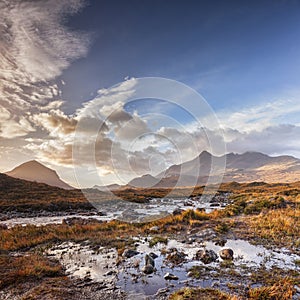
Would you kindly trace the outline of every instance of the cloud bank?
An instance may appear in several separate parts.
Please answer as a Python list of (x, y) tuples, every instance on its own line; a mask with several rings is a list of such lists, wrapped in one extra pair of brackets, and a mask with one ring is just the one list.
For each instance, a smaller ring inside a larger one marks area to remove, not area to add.
[[(297, 101), (281, 100), (270, 102), (263, 105), (249, 107), (235, 112), (220, 111), (218, 115), (223, 131), (222, 136), (212, 123), (210, 128), (204, 127), (197, 123), (191, 121), (184, 124), (174, 122), (173, 126), (166, 126), (154, 112), (150, 101), (149, 110), (152, 117), (141, 114), (138, 107), (130, 113), (125, 107), (126, 100), (134, 95), (135, 91), (138, 87), (138, 80), (130, 79), (111, 89), (102, 89), (96, 98), (83, 104), (72, 117), (65, 115), (62, 111), (53, 109), (49, 112), (34, 116), (34, 122), (45, 129), (51, 138), (50, 140), (34, 141), (27, 145), (27, 149), (34, 151), (42, 160), (64, 166), (73, 166), (72, 149), (75, 138), (80, 149), (81, 156), (75, 163), (87, 169), (95, 163), (100, 176), (108, 177), (110, 182), (117, 181), (124, 184), (132, 178), (148, 173), (156, 175), (163, 171), (171, 165), (178, 164), (192, 159), (199, 154), (195, 149), (199, 149), (211, 151), (211, 143), (222, 143), (225, 139), (227, 147), (227, 152), (235, 152), (258, 151), (270, 154), (292, 154), (300, 157), (299, 148), (300, 127), (296, 124), (281, 123), (282, 116), (286, 118), (292, 113), (300, 112), (300, 106)], [(85, 125), (78, 128), (78, 122)], [(160, 118), (162, 113), (162, 106), (160, 106)], [(143, 111), (147, 110), (142, 102)], [(196, 141), (196, 148), (191, 144)], [(154, 127), (150, 124), (157, 121)]]
[[(22, 139), (22, 150), (40, 160), (63, 167), (73, 167), (72, 152), (75, 138), (80, 141), (79, 146), (83, 155), (76, 163), (84, 168), (89, 168), (91, 164), (90, 154), (94, 152), (98, 173), (112, 181), (128, 181), (133, 172), (138, 176), (148, 173), (156, 175), (172, 164), (177, 164), (194, 158), (198, 153), (195, 149), (210, 150), (210, 142), (226, 141), (228, 152), (259, 151), (270, 154), (293, 154), (300, 157), (300, 123), (291, 122), (289, 115), (300, 112), (300, 103), (298, 99), (292, 100), (281, 99), (232, 111), (218, 111), (217, 115), (223, 128), (223, 136), (217, 131), (216, 124), (210, 124), (209, 128), (201, 126), (191, 120), (185, 120), (183, 125), (181, 121), (164, 123), (155, 113), (163, 114), (167, 106), (163, 103), (145, 103), (131, 112), (125, 106), (126, 100), (133, 96), (138, 88), (136, 78), (129, 79), (110, 89), (101, 89), (93, 100), (86, 102), (72, 115), (67, 115), (61, 108), (63, 102), (57, 80), (64, 70), (75, 60), (86, 55), (90, 44), (90, 36), (86, 33), (73, 31), (65, 25), (66, 18), (79, 12), (85, 4), (83, 0), (4, 0), (0, 4), (0, 141), (8, 145), (1, 145), (2, 154), (15, 149), (7, 141)], [(116, 170), (121, 171), (122, 175), (116, 174)], [(78, 128), (78, 123), (85, 124)]]

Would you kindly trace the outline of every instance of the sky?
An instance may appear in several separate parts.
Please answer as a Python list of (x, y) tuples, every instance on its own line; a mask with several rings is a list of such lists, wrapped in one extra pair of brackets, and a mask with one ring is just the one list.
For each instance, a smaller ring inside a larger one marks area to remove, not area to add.
[(62, 179), (75, 186), (91, 186), (95, 184), (124, 183), (133, 178), (147, 173), (158, 174), (169, 166), (190, 160), (206, 149), (216, 155), (231, 152), (259, 151), (271, 155), (292, 155), (300, 158), (300, 2), (295, 0), (243, 1), (121, 0), (104, 1), (58, 0), (1, 0), (0, 8), (0, 172), (4, 172), (27, 160), (35, 159), (56, 170)]

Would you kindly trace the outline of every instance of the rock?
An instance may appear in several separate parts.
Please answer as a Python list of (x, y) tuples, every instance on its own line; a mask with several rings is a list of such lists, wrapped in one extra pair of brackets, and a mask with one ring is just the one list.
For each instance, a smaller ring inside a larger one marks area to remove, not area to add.
[(170, 262), (175, 265), (177, 265), (185, 261), (186, 254), (183, 252), (178, 251), (177, 249), (173, 249), (173, 251), (167, 255), (166, 259)]
[(181, 215), (183, 211), (182, 209), (178, 208), (177, 208), (173, 211), (173, 215)]
[(158, 232), (160, 228), (158, 227), (160, 226), (154, 226), (150, 228), (149, 231), (152, 232)]
[(179, 278), (175, 275), (170, 273), (166, 273), (164, 276), (164, 279), (167, 280), (178, 280)]
[(102, 276), (111, 276), (116, 274), (118, 272), (115, 270), (111, 270), (107, 272)]
[(216, 239), (214, 240), (215, 244), (215, 245), (219, 246), (224, 247), (227, 241), (228, 240), (221, 238)]
[(185, 240), (186, 244), (193, 244), (196, 240), (196, 238), (192, 236), (188, 238), (187, 238), (186, 242)]
[(152, 252), (150, 252), (149, 255), (152, 259), (154, 259), (158, 258), (158, 255)]
[(122, 256), (126, 258), (130, 258), (138, 254), (139, 254), (139, 252), (135, 250), (131, 249), (125, 249), (122, 255)]
[(216, 253), (212, 250), (203, 249), (205, 250), (200, 249), (202, 250), (198, 250), (196, 254), (195, 259), (199, 260), (206, 264), (212, 263), (212, 262), (216, 261), (218, 257)]
[(155, 264), (154, 260), (150, 255), (146, 254), (145, 257), (145, 266), (150, 265), (153, 267), (155, 266)]
[(205, 208), (199, 208), (199, 206), (196, 210), (196, 211), (201, 212), (205, 212)]
[(187, 231), (188, 236), (189, 235), (193, 235), (199, 232), (199, 229), (197, 228), (193, 228)]
[(210, 228), (205, 229), (201, 230), (194, 234), (194, 237), (198, 238), (202, 240), (214, 240), (212, 239), (216, 238), (216, 234), (214, 230)]
[(171, 291), (170, 290), (167, 286), (166, 288), (162, 288), (157, 291), (155, 295), (154, 294), (155, 299), (166, 299), (168, 298), (167, 294)]
[(145, 255), (145, 265), (142, 269), (142, 272), (146, 274), (152, 274), (155, 270), (155, 265), (154, 258), (152, 256), (154, 255), (152, 254), (156, 255), (153, 253), (151, 253), (152, 255), (148, 254)]
[(224, 260), (231, 260), (233, 259), (233, 255), (234, 253), (232, 249), (228, 248), (224, 249), (223, 249), (219, 251), (219, 253), (220, 257)]
[(63, 219), (63, 224), (65, 224), (69, 226), (78, 225), (87, 225), (95, 223), (103, 223), (103, 221), (92, 218), (88, 218), (74, 217), (71, 217)]
[(193, 277), (193, 272), (189, 271), (187, 274), (187, 277)]
[(151, 265), (146, 265), (142, 268), (142, 272), (146, 274), (152, 274), (154, 271), (154, 267)]
[(220, 201), (215, 197), (214, 197), (208, 202), (211, 203), (217, 203)]

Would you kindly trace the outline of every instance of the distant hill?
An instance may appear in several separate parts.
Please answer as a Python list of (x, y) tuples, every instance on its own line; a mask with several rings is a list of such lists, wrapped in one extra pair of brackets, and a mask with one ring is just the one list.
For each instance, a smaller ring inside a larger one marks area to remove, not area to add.
[(58, 211), (65, 212), (75, 210), (94, 210), (94, 207), (87, 200), (81, 191), (76, 189), (68, 190), (57, 187), (47, 185), (47, 184), (29, 181), (12, 177), (2, 173), (0, 173), (0, 214), (11, 211), (16, 211), (30, 214), (36, 211), (46, 211), (51, 212)]
[(226, 156), (226, 172), (224, 178), (224, 182), (235, 181), (241, 182), (262, 181), (272, 183), (277, 182), (286, 183), (299, 181), (300, 177), (300, 160), (291, 156), (279, 156), (273, 157), (257, 152), (247, 152), (243, 154), (235, 154), (231, 153)]
[(159, 183), (160, 180), (157, 178), (149, 174), (148, 174), (140, 177), (138, 177), (132, 180), (128, 183), (129, 186), (136, 187), (145, 187), (145, 188), (154, 186)]
[(65, 189), (73, 189), (73, 187), (69, 185), (60, 179), (57, 173), (53, 170), (34, 160), (23, 163), (10, 171), (5, 173), (7, 175), (16, 178), (42, 183), (52, 186), (59, 187)]
[[(129, 182), (128, 186), (147, 187), (161, 187), (186, 186), (202, 185), (206, 183), (209, 176), (212, 182), (217, 181), (218, 176), (222, 174), (222, 170), (219, 166), (222, 162), (226, 162), (223, 182), (229, 182), (233, 181), (240, 182), (244, 182), (261, 181), (270, 183), (279, 182), (284, 183), (300, 181), (300, 160), (291, 156), (280, 156), (272, 157), (259, 152), (248, 152), (241, 154), (230, 153), (220, 157), (215, 156), (204, 150), (199, 156), (192, 160), (178, 165), (173, 165), (163, 172), (154, 177), (150, 175), (146, 175), (136, 178)], [(215, 162), (214, 170), (211, 162)], [(199, 170), (199, 174), (195, 174), (195, 170)]]

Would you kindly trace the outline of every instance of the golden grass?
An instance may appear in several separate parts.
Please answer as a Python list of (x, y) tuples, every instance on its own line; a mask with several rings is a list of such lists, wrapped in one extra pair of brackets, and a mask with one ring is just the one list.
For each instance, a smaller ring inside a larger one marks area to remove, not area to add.
[(63, 276), (63, 273), (61, 265), (51, 262), (44, 257), (40, 255), (34, 254), (29, 254), (29, 255), (17, 257), (13, 256), (3, 255), (0, 256), (0, 263), (1, 267), (0, 274), (0, 288), (3, 288), (11, 284), (15, 284), (26, 281), (31, 280), (35, 281), (44, 277), (50, 277)]
[(248, 297), (246, 298), (253, 300), (291, 300), (293, 296), (294, 292), (294, 286), (293, 282), (289, 279), (285, 278), (271, 286), (255, 288), (249, 290)]
[(250, 288), (247, 295), (232, 295), (221, 291), (216, 289), (206, 288), (184, 288), (177, 291), (170, 295), (168, 299), (171, 300), (192, 300), (196, 299), (207, 300), (291, 300), (295, 291), (293, 282), (288, 278), (283, 278), (274, 284), (270, 286), (265, 286), (254, 288)]
[(32, 225), (24, 226), (26, 227), (17, 226), (7, 230), (2, 230), (0, 236), (0, 249), (9, 251), (13, 250), (28, 249), (35, 246), (47, 243), (72, 240), (77, 241), (81, 241), (89, 239), (92, 242), (106, 246), (110, 246), (118, 248), (125, 246), (125, 242), (121, 239), (124, 233), (127, 236), (135, 235), (140, 232), (139, 228), (135, 228), (129, 224), (123, 224), (117, 221), (110, 221), (112, 222), (99, 224), (100, 223), (95, 223), (84, 225), (77, 224), (70, 226), (64, 224), (60, 225), (50, 225), (37, 227)]
[[(199, 211), (189, 210), (177, 215), (170, 215), (161, 219), (147, 223), (133, 224), (117, 221), (113, 221), (100, 223), (95, 221), (88, 224), (58, 225), (50, 225), (38, 227), (30, 225), (25, 227), (17, 226), (11, 229), (0, 229), (0, 253), (24, 249), (27, 250), (39, 246), (46, 247), (56, 242), (89, 240), (91, 244), (104, 246), (115, 247), (120, 255), (125, 247), (133, 243), (132, 237), (151, 233), (154, 242), (166, 242), (167, 234), (198, 227), (212, 227), (218, 234), (222, 235), (232, 230), (247, 233), (252, 236), (264, 238), (269, 241), (286, 246), (290, 243), (299, 243), (300, 231), (300, 213), (299, 206), (300, 183), (290, 184), (244, 184), (230, 183), (221, 185), (220, 191), (230, 192), (233, 203), (223, 210), (216, 210), (209, 214)], [(61, 267), (37, 254), (30, 254), (23, 257), (11, 257), (7, 255), (0, 256), (0, 288), (15, 283), (31, 281), (38, 281), (43, 278), (54, 277), (50, 279), (63, 278)], [(295, 282), (290, 279), (280, 279), (283, 275), (279, 274), (274, 281), (268, 281), (258, 278), (256, 282), (267, 286), (250, 289), (247, 298), (234, 296), (217, 290), (209, 289), (183, 289), (171, 295), (170, 300), (193, 299), (232, 299), (284, 300), (291, 299)], [(39, 209), (46, 207), (50, 202), (56, 204), (61, 208), (72, 203), (82, 208), (86, 202), (79, 191), (61, 191), (55, 188), (50, 190), (42, 184), (38, 187), (43, 191), (36, 189), (22, 198), (21, 192), (14, 193), (12, 188), (12, 200), (4, 193), (0, 194), (0, 208), (9, 205), (13, 208), (14, 203), (21, 208), (33, 204)], [(170, 191), (166, 189), (137, 189), (120, 192), (124, 199), (133, 197), (137, 201), (143, 201), (148, 197), (162, 197)], [(197, 187), (192, 195), (201, 195), (203, 187)], [(154, 226), (159, 226), (155, 234), (149, 229)], [(177, 189), (178, 196), (185, 194), (183, 189)], [(249, 215), (244, 215), (247, 206)], [(280, 205), (289, 203), (284, 209)], [(27, 182), (29, 190), (33, 187)], [(66, 201), (59, 204), (66, 197)], [(46, 290), (41, 289), (41, 294)], [(294, 275), (287, 274), (292, 278)]]
[(169, 300), (193, 300), (197, 299), (206, 300), (237, 300), (241, 299), (236, 296), (225, 293), (215, 289), (207, 288), (184, 288), (170, 295)]
[(250, 226), (250, 231), (252, 231), (254, 235), (271, 240), (278, 242), (292, 242), (297, 240), (300, 236), (300, 210), (295, 208), (285, 208), (287, 209), (269, 210), (256, 216), (247, 217), (243, 220)]
[(27, 249), (46, 243), (66, 241), (71, 240), (78, 241), (89, 240), (93, 243), (105, 246), (115, 247), (122, 250), (128, 242), (123, 239), (141, 234), (149, 233), (151, 227), (156, 226), (160, 227), (158, 233), (176, 232), (185, 228), (196, 221), (201, 225), (202, 220), (206, 220), (210, 217), (202, 212), (189, 210), (175, 216), (171, 215), (159, 220), (143, 224), (135, 223), (127, 223), (114, 220), (107, 222), (99, 223), (97, 222), (83, 225), (81, 224), (65, 225), (67, 224), (40, 226), (28, 225), (24, 227), (20, 226), (16, 226), (10, 229), (0, 229), (0, 250), (5, 250), (10, 251), (14, 250)]

